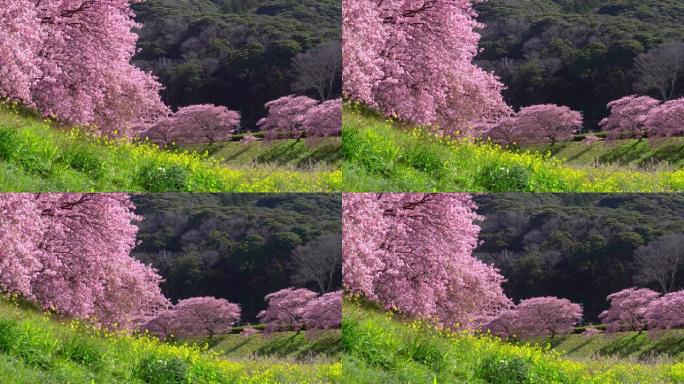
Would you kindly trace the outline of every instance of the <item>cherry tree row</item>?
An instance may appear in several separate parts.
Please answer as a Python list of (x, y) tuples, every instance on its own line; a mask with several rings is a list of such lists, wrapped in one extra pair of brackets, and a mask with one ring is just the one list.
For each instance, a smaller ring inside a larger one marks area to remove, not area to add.
[[(205, 104), (182, 107), (177, 112), (161, 118), (154, 123), (141, 129), (141, 137), (162, 146), (172, 144), (182, 145), (201, 144), (213, 144), (217, 142), (230, 140), (231, 136), (237, 133), (240, 126), (240, 114), (223, 106), (218, 106)], [(258, 126), (265, 134), (266, 139), (286, 139), (308, 137), (318, 137), (339, 136), (341, 132), (341, 99), (320, 102), (305, 96), (289, 95), (265, 104), (269, 114), (258, 122)], [(247, 134), (243, 140), (248, 143), (257, 140), (253, 134)]]
[(632, 95), (613, 101), (607, 105), (611, 112), (609, 117), (600, 122), (601, 128), (608, 132), (608, 139), (615, 139), (634, 138), (641, 139), (647, 137), (667, 137), (684, 135), (684, 98), (672, 100), (663, 103), (647, 96)]
[(663, 295), (646, 288), (630, 288), (608, 295), (611, 307), (600, 315), (601, 320), (607, 325), (607, 332), (654, 330), (663, 330), (677, 328), (684, 328), (684, 319), (682, 315), (684, 311), (684, 291), (669, 292)]
[[(317, 330), (339, 328), (341, 324), (341, 308), (342, 300), (341, 291), (333, 292), (320, 295), (307, 289), (288, 288), (267, 295), (265, 299), (268, 303), (268, 308), (258, 314), (258, 319), (265, 325), (264, 332), (268, 333), (284, 331)], [(239, 306), (224, 299), (209, 297), (196, 297), (179, 301), (176, 305), (160, 311), (141, 324), (139, 329), (161, 338), (203, 336), (211, 338), (216, 335), (228, 333), (239, 320), (241, 312)], [(253, 326), (244, 327), (243, 335), (251, 335), (258, 332)]]

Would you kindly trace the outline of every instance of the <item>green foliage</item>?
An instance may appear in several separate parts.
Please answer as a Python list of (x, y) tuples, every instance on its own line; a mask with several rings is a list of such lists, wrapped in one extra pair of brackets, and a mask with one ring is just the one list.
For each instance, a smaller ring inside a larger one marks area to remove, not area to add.
[(350, 191), (428, 191), (509, 192), (578, 192), (677, 191), (684, 190), (684, 168), (674, 171), (665, 166), (649, 171), (616, 166), (595, 166), (571, 167), (547, 155), (531, 152), (510, 151), (488, 143), (479, 144), (464, 140), (448, 140), (438, 138), (421, 128), (409, 127), (379, 117), (372, 112), (360, 110), (358, 106), (346, 105), (343, 114), (343, 136), (342, 153), (345, 161), (343, 165), (344, 189)]
[[(653, 384), (678, 383), (684, 380), (684, 363), (659, 361), (649, 364), (599, 358), (573, 361), (546, 347), (509, 344), (488, 336), (474, 335), (468, 332), (453, 332), (442, 330), (424, 322), (403, 320), (396, 316), (379, 311), (357, 301), (347, 300), (344, 305), (343, 330), (343, 346), (345, 354), (343, 360), (344, 377), (348, 383), (406, 383), (531, 384), (576, 384)], [(423, 354), (417, 351), (430, 351)]]
[(163, 356), (147, 355), (142, 358), (134, 370), (134, 375), (146, 383), (153, 384), (181, 384), (186, 382), (188, 366), (188, 362), (181, 358), (175, 356), (167, 359)]
[(32, 384), (39, 383), (58, 384), (125, 383), (138, 384), (177, 383), (236, 384), (240, 383), (287, 384), (304, 382), (314, 384), (341, 383), (341, 365), (333, 359), (321, 359), (313, 357), (306, 361), (292, 362), (286, 359), (264, 358), (252, 358), (247, 354), (240, 356), (234, 355), (235, 360), (229, 360), (203, 347), (183, 344), (168, 344), (143, 336), (132, 336), (122, 332), (110, 332), (95, 329), (83, 323), (67, 322), (33, 310), (19, 307), (3, 298), (0, 302), (0, 383)]
[(166, 166), (163, 164), (155, 162), (150, 162), (142, 165), (136, 178), (138, 183), (147, 191), (152, 192), (175, 191), (183, 191), (187, 190), (187, 186), (188, 172), (183, 166), (177, 165)]
[(187, 192), (257, 192), (280, 191), (324, 191), (339, 190), (341, 182), (341, 172), (332, 166), (312, 164), (305, 168), (288, 165), (254, 164), (244, 160), (242, 165), (228, 167), (217, 160), (197, 152), (161, 150), (155, 146), (143, 143), (137, 144), (121, 140), (96, 138), (75, 129), (67, 130), (48, 121), (42, 121), (32, 114), (0, 105), (0, 191), (99, 191), (158, 192), (166, 191)]
[(491, 384), (524, 384), (528, 382), (530, 362), (525, 359), (517, 356), (510, 357), (506, 356), (491, 355), (484, 358), (476, 369), (476, 373), (477, 377)]

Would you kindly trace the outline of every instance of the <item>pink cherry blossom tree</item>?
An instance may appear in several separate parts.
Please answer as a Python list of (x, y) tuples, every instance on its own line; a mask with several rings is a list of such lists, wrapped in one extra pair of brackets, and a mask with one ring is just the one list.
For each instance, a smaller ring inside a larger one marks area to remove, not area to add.
[(143, 132), (141, 136), (160, 145), (167, 145), (173, 143), (182, 145), (195, 144), (207, 144), (211, 145), (219, 141), (226, 141), (234, 133), (240, 122), (240, 114), (225, 107), (207, 104), (184, 106), (170, 116), (160, 119)]
[(523, 300), (516, 306), (515, 310), (518, 316), (517, 324), (519, 328), (520, 336), (528, 338), (533, 337), (550, 335), (552, 338), (559, 334), (566, 333), (572, 330), (573, 326), (579, 322), (582, 318), (582, 309), (579, 304), (573, 303), (570, 300), (553, 297), (538, 297), (524, 300)]
[(513, 308), (503, 310), (490, 320), (482, 328), (495, 336), (505, 339), (511, 339), (520, 336), (522, 333), (519, 313)]
[(504, 280), (495, 268), (480, 261), (471, 255), (477, 245), (479, 228), (473, 221), (483, 219), (474, 212), (475, 205), (467, 194), (382, 193), (378, 194), (344, 194), (343, 201), (343, 282), (347, 290), (377, 301), (389, 309), (395, 309), (409, 315), (432, 319), (446, 326), (464, 326), (485, 321), (501, 309), (510, 305), (510, 301), (503, 293), (501, 285)]
[(582, 336), (587, 337), (592, 337), (598, 335), (602, 333), (600, 330), (593, 326), (589, 326), (582, 332)]
[(224, 299), (211, 297), (194, 297), (179, 301), (173, 308), (175, 318), (173, 322), (175, 330), (179, 336), (207, 336), (210, 338), (218, 334), (228, 332), (234, 323), (240, 319), (241, 311), (239, 306)]
[(505, 146), (512, 145), (520, 141), (522, 132), (519, 128), (517, 120), (514, 116), (502, 118), (485, 130), (484, 135), (485, 137), (490, 139), (495, 143)]
[(315, 100), (305, 96), (289, 95), (265, 104), (268, 111), (268, 116), (260, 120), (257, 124), (260, 129), (266, 132), (266, 139), (313, 137), (339, 136), (341, 132), (341, 118), (342, 108), (341, 99), (330, 100), (319, 103)]
[(307, 330), (340, 328), (342, 319), (342, 291), (337, 291), (324, 294), (311, 300), (305, 305), (302, 316), (305, 327)]
[(146, 320), (138, 327), (141, 331), (145, 331), (163, 340), (173, 336), (176, 334), (176, 312), (171, 309), (165, 309), (160, 311), (153, 316)]
[(570, 140), (575, 132), (583, 125), (582, 114), (565, 106), (560, 106), (552, 104), (543, 104), (541, 105), (535, 105), (523, 108), (515, 115), (515, 120), (520, 132), (520, 140), (527, 143), (538, 143), (547, 142), (553, 144), (559, 141)]
[(403, 0), (343, 0), (343, 90), (346, 97), (358, 100), (378, 109), (384, 114), (417, 124), (434, 126), (447, 134), (464, 134), (474, 122), (495, 120), (510, 111), (501, 96), (502, 85), (496, 77), (473, 64), (473, 59), (478, 52), (479, 35), (474, 30), (483, 26), (474, 20), (476, 15), (469, 0), (429, 0), (425, 1)]
[(665, 137), (680, 136), (684, 135), (684, 107), (684, 97), (666, 102), (661, 105), (656, 107), (651, 110), (646, 117), (646, 126), (649, 128), (649, 137)]
[(154, 77), (132, 65), (131, 60), (136, 51), (137, 34), (133, 31), (141, 26), (134, 22), (130, 4), (138, 0), (57, 0), (47, 1), (25, 0), (1, 0), (0, 5), (0, 79), (0, 96), (11, 97), (35, 107), (45, 116), (54, 116), (68, 122), (91, 127), (98, 132), (106, 134), (135, 134), (130, 130), (141, 122), (149, 123), (168, 112), (159, 95), (160, 85)]
[(646, 312), (648, 305), (655, 300), (659, 295), (658, 293), (649, 289), (645, 289), (629, 288), (612, 294), (607, 297), (610, 302), (610, 306), (608, 310), (602, 312), (599, 317), (607, 326), (606, 332), (635, 331), (642, 331), (647, 327)]
[(289, 331), (294, 330), (298, 331), (304, 328), (304, 315), (307, 304), (318, 296), (315, 292), (305, 289), (286, 288), (268, 295), (265, 298), (268, 303), (268, 308), (260, 312), (257, 317), (261, 322), (265, 324), (265, 332)]
[(271, 101), (266, 104), (268, 115), (260, 120), (257, 125), (261, 130), (266, 132), (266, 138), (270, 139), (291, 138), (301, 138), (305, 132), (303, 125), (303, 117), (308, 111), (318, 105), (317, 101), (309, 97), (290, 95)]
[(0, 196), (0, 211), (4, 228), (0, 232), (3, 243), (0, 253), (0, 286), (7, 291), (19, 293), (45, 308), (73, 316), (88, 319), (106, 326), (127, 326), (135, 319), (148, 316), (169, 304), (158, 287), (162, 279), (155, 270), (131, 257), (130, 253), (136, 243), (137, 226), (133, 223), (141, 219), (134, 212), (134, 207), (126, 194), (84, 194), (50, 193), (46, 194), (7, 194)]
[(259, 331), (253, 327), (249, 326), (246, 326), (239, 335), (246, 338), (259, 333)]
[(677, 328), (684, 328), (684, 303), (684, 291), (677, 291), (665, 295), (650, 302), (646, 309), (645, 316), (649, 329), (659, 329), (663, 330)]
[(0, 200), (0, 289), (7, 292), (20, 294), (30, 299), (34, 299), (32, 284), (32, 278), (35, 272), (41, 269), (41, 255), (36, 250), (36, 245), (40, 243), (41, 237), (41, 231), (45, 224), (38, 208), (37, 200), (26, 195), (18, 194), (1, 194)]
[(27, 5), (27, 1), (21, 0), (1, 0), (0, 5), (0, 98), (8, 98), (22, 101), (32, 106), (31, 86), (41, 73), (40, 63), (37, 59), (40, 48), (45, 37), (45, 32), (42, 28), (36, 7)]
[(307, 137), (324, 137), (337, 136), (341, 135), (342, 125), (342, 99), (335, 99), (326, 101), (306, 111), (302, 117), (302, 125)]
[(610, 110), (610, 116), (602, 120), (599, 125), (603, 130), (608, 132), (607, 139), (638, 138), (640, 139), (645, 137), (647, 133), (647, 117), (650, 111), (659, 105), (659, 101), (646, 96), (631, 95), (611, 102), (607, 105)]

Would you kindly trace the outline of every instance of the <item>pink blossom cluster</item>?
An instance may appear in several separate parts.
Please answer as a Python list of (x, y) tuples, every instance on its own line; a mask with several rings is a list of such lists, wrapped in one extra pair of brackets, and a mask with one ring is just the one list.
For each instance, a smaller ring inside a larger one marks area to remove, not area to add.
[(179, 301), (175, 306), (160, 311), (142, 323), (139, 328), (159, 337), (164, 338), (172, 336), (186, 337), (199, 336), (206, 336), (210, 338), (218, 334), (227, 333), (236, 321), (240, 320), (241, 310), (239, 306), (224, 299), (211, 297), (194, 297)]
[(418, 124), (434, 126), (448, 135), (463, 134), (475, 123), (481, 121), (492, 121), (508, 113), (510, 109), (503, 100), (501, 94), (503, 86), (496, 77), (473, 64), (473, 58), (477, 55), (479, 36), (474, 30), (483, 26), (475, 20), (476, 15), (470, 0), (343, 0), (343, 91), (346, 97), (360, 101), (380, 110), (385, 115)]
[(626, 331), (659, 330), (678, 328), (684, 328), (684, 320), (681, 315), (684, 311), (684, 291), (671, 292), (661, 296), (656, 292), (649, 289), (629, 288), (608, 296), (610, 303), (610, 308), (599, 316), (608, 326), (607, 331), (611, 332)]
[(587, 337), (591, 337), (602, 333), (600, 330), (593, 326), (589, 326), (582, 332), (582, 336)]
[(609, 117), (601, 121), (600, 125), (603, 130), (608, 132), (608, 139), (656, 137), (684, 136), (684, 126), (680, 123), (684, 117), (684, 98), (668, 101), (661, 104), (658, 100), (645, 96), (632, 95), (613, 101), (607, 105), (611, 113)]
[(7, 292), (17, 293), (47, 309), (82, 318), (107, 326), (128, 326), (134, 319), (151, 314), (169, 303), (158, 288), (162, 279), (155, 270), (131, 257), (130, 253), (136, 243), (137, 227), (134, 223), (142, 218), (134, 214), (134, 207), (126, 194), (85, 194), (51, 193), (47, 194), (3, 194), (0, 198), (0, 286)]
[(503, 145), (538, 143), (547, 142), (553, 144), (557, 142), (570, 140), (578, 129), (582, 127), (583, 121), (581, 113), (564, 106), (560, 106), (552, 104), (543, 104), (522, 108), (518, 113), (502, 118), (484, 129), (483, 136), (490, 138), (493, 142)]
[(445, 326), (467, 326), (482, 322), (510, 304), (501, 287), (504, 279), (495, 268), (473, 257), (472, 253), (478, 242), (479, 227), (474, 221), (483, 219), (474, 212), (475, 206), (468, 194), (381, 193), (377, 194), (343, 194), (343, 284), (350, 292), (361, 294), (384, 305), (388, 309), (393, 309), (412, 316), (431, 319)]
[(628, 288), (612, 294), (607, 297), (611, 307), (598, 316), (607, 326), (606, 332), (635, 331), (640, 331), (647, 328), (646, 311), (649, 304), (659, 296), (657, 292), (647, 289)]
[(321, 295), (307, 289), (287, 288), (267, 295), (265, 298), (268, 303), (268, 308), (260, 312), (257, 317), (265, 326), (265, 332), (289, 331), (306, 329), (308, 330), (338, 328), (341, 324), (342, 312), (342, 291), (328, 293)]
[(647, 115), (646, 124), (649, 128), (649, 137), (662, 137), (683, 136), (684, 134), (684, 106), (684, 97), (666, 102), (652, 109)]
[(140, 136), (160, 145), (177, 144), (181, 145), (196, 144), (211, 144), (221, 141), (226, 141), (236, 130), (240, 123), (240, 114), (225, 107), (207, 104), (185, 106), (169, 116), (161, 118), (142, 132)]
[(341, 324), (342, 312), (342, 291), (337, 291), (324, 294), (308, 302), (304, 308), (303, 315), (303, 321), (306, 329), (330, 329), (339, 328)]
[(102, 0), (98, 1), (70, 0), (37, 1), (33, 0), (0, 0), (0, 97), (9, 97), (36, 108), (45, 116), (55, 117), (76, 124), (93, 127), (97, 131), (107, 134), (134, 134), (130, 131), (141, 122), (150, 122), (167, 113), (167, 108), (159, 97), (161, 86), (153, 76), (133, 66), (131, 60), (136, 51), (137, 34), (133, 30), (141, 27), (134, 22), (129, 0)]
[(247, 326), (240, 332), (240, 336), (245, 337), (249, 337), (251, 336), (259, 333), (259, 331), (253, 327), (249, 326)]
[(268, 115), (260, 120), (257, 124), (260, 129), (265, 132), (268, 139), (339, 136), (341, 132), (342, 119), (341, 115), (342, 111), (341, 99), (329, 100), (321, 103), (308, 97), (291, 95), (271, 101), (266, 104)]
[(684, 291), (678, 291), (663, 295), (663, 296), (652, 301), (646, 309), (646, 320), (650, 329), (660, 329), (662, 330), (678, 328), (684, 328)]
[(582, 310), (581, 306), (568, 300), (554, 297), (536, 297), (521, 301), (517, 306), (502, 311), (482, 327), (495, 335), (504, 338), (510, 338), (514, 337), (525, 338), (544, 336), (554, 336), (568, 332), (582, 319)]

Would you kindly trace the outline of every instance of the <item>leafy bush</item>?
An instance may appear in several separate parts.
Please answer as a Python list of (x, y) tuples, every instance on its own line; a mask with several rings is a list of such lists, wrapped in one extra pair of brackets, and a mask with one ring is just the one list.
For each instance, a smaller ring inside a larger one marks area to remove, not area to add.
[(484, 358), (477, 368), (477, 376), (482, 379), (491, 384), (523, 384), (528, 382), (529, 366), (529, 362), (522, 358), (517, 356), (511, 357), (491, 355)]
[(159, 163), (151, 162), (143, 165), (138, 174), (137, 181), (145, 190), (151, 192), (174, 191), (187, 191), (188, 187), (187, 185), (188, 173), (186, 169), (179, 165), (175, 165), (165, 166)]
[(178, 357), (172, 357), (168, 358), (161, 356), (149, 355), (142, 358), (139, 364), (134, 370), (135, 376), (141, 379), (146, 383), (151, 384), (181, 384), (187, 382), (187, 378), (188, 362)]

